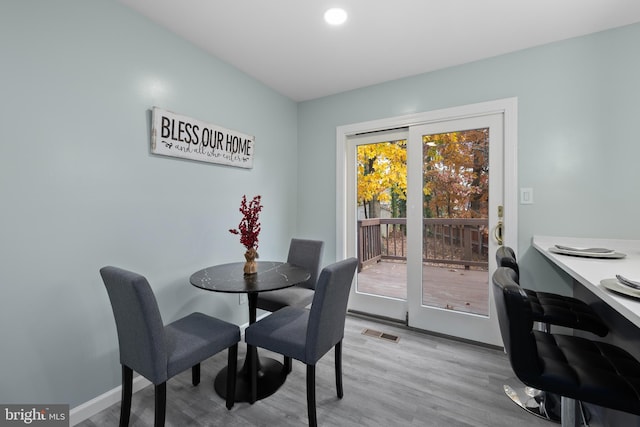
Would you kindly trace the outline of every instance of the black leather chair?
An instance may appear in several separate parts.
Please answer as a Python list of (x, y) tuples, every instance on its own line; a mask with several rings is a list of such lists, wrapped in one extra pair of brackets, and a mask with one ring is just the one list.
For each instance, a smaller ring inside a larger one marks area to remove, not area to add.
[[(245, 340), (247, 344), (282, 354), (286, 358), (299, 360), (306, 364), (307, 402), (309, 426), (313, 427), (317, 426), (315, 388), (315, 365), (331, 348), (335, 348), (335, 378), (338, 398), (343, 398), (342, 375), (342, 345), (349, 292), (358, 263), (357, 258), (350, 258), (327, 266), (321, 272), (310, 309), (297, 307), (286, 307), (251, 325), (245, 331)], [(252, 402), (256, 399), (256, 369), (252, 366)]]
[[(541, 324), (545, 332), (551, 332), (551, 325), (560, 326), (587, 331), (599, 336), (605, 336), (608, 332), (608, 328), (593, 309), (582, 301), (575, 298), (547, 292), (537, 292), (530, 289), (522, 288), (526, 294), (531, 305), (533, 320)], [(516, 404), (532, 414), (553, 421), (559, 421), (560, 415), (561, 397), (549, 392), (528, 387), (523, 387), (516, 382), (504, 385), (505, 394)], [(519, 276), (520, 272), (514, 250), (507, 246), (500, 246), (496, 252), (497, 265), (512, 269), (515, 274), (515, 281), (520, 284)], [(582, 415), (585, 419), (589, 416), (584, 412)]]
[(562, 426), (578, 425), (577, 418), (564, 417), (570, 413), (564, 406), (572, 403), (574, 399), (634, 414), (640, 415), (640, 362), (623, 349), (606, 343), (573, 336), (542, 332), (534, 329), (534, 315), (529, 297), (517, 282), (517, 273), (508, 267), (499, 267), (493, 275), (494, 295), (502, 339), (512, 368), (517, 377), (526, 385), (562, 396)]
[[(604, 336), (608, 334), (608, 328), (595, 311), (586, 303), (576, 298), (545, 292), (537, 292), (530, 289), (523, 288), (530, 302), (534, 321), (543, 324), (546, 332), (550, 332), (551, 325), (561, 326), (590, 332), (599, 336)], [(519, 268), (513, 249), (506, 246), (500, 246), (496, 252), (496, 259), (498, 267), (507, 267), (515, 271), (515, 280), (519, 285)]]
[[(164, 426), (166, 409), (166, 381), (176, 375), (190, 368), (192, 369), (192, 385), (198, 385), (200, 381), (200, 362), (228, 348), (228, 370), (235, 373), (237, 361), (237, 349), (240, 338), (240, 331), (238, 326), (201, 313), (192, 313), (165, 326), (164, 327), (154, 294), (146, 278), (138, 274), (115, 267), (108, 266), (102, 268), (100, 272), (110, 300), (115, 319), (119, 343), (120, 359), (122, 367), (122, 399), (120, 419), (120, 427), (126, 427), (129, 423), (132, 394), (132, 378), (134, 370), (152, 382), (155, 387), (155, 427)], [(229, 410), (234, 405), (235, 385), (235, 375), (228, 375), (227, 380), (227, 393), (226, 405)]]

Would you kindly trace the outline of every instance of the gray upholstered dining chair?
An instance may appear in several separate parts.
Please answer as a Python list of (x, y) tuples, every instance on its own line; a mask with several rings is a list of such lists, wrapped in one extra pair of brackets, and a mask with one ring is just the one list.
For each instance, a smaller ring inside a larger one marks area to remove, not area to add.
[[(249, 345), (266, 349), (300, 361), (306, 364), (307, 401), (309, 425), (316, 426), (315, 371), (316, 364), (331, 348), (335, 346), (335, 375), (338, 398), (343, 398), (342, 373), (342, 344), (349, 293), (358, 262), (356, 258), (350, 258), (327, 266), (321, 272), (310, 309), (297, 307), (286, 307), (251, 325), (245, 331), (245, 341)], [(252, 401), (256, 400), (257, 367), (252, 366)]]
[[(230, 372), (235, 372), (237, 361), (237, 349), (240, 338), (240, 331), (238, 326), (201, 313), (193, 313), (164, 326), (154, 294), (146, 278), (138, 274), (112, 266), (107, 266), (99, 270), (109, 296), (116, 324), (119, 344), (120, 360), (122, 367), (122, 399), (120, 419), (120, 427), (128, 426), (131, 408), (133, 371), (137, 372), (153, 383), (155, 387), (155, 426), (164, 426), (166, 410), (166, 381), (176, 375), (192, 367), (192, 382), (194, 386), (200, 383), (200, 362), (228, 348), (228, 364)], [(235, 375), (228, 375), (227, 380), (227, 396), (226, 405), (229, 410), (234, 405), (235, 383)]]
[[(306, 307), (312, 302), (320, 268), (324, 244), (323, 241), (292, 238), (290, 244), (287, 260), (288, 263), (302, 267), (310, 272), (310, 278), (306, 281), (288, 288), (267, 292), (262, 292), (257, 295), (257, 308), (267, 311), (274, 312), (280, 309), (288, 306), (301, 307)], [(285, 372), (291, 372), (291, 360), (285, 357), (284, 366)]]
[(268, 311), (273, 312), (287, 306), (305, 307), (312, 302), (320, 267), (322, 257), (324, 242), (322, 241), (292, 238), (291, 240), (287, 260), (288, 263), (301, 267), (309, 271), (311, 276), (307, 281), (288, 288), (267, 292), (262, 292), (258, 294), (257, 303), (257, 308)]

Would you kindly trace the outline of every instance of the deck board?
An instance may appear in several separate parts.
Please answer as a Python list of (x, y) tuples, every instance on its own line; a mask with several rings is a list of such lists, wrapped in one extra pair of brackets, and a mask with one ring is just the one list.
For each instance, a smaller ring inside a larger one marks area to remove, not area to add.
[[(487, 270), (473, 269), (467, 270), (457, 267), (436, 266), (423, 264), (423, 304), (430, 306), (483, 315), (488, 315), (489, 299), (489, 279)], [(406, 262), (383, 261), (363, 269), (358, 275), (357, 288), (358, 292), (378, 295), (401, 299), (407, 299), (406, 272)]]

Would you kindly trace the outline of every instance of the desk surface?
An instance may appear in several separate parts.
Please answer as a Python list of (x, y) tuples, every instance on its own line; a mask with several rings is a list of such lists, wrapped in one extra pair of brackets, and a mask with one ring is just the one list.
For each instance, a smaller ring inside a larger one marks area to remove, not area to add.
[(197, 287), (212, 291), (234, 293), (254, 293), (282, 289), (308, 280), (310, 276), (309, 272), (304, 269), (288, 263), (268, 261), (257, 261), (258, 270), (256, 274), (250, 275), (244, 275), (243, 270), (244, 262), (225, 264), (208, 267), (193, 274), (190, 278), (190, 283)]
[[(607, 289), (600, 284), (601, 279), (615, 278), (616, 273), (634, 280), (640, 280), (640, 240), (602, 239), (541, 236), (533, 236), (533, 245), (539, 252), (588, 289), (607, 304), (637, 326), (640, 327), (640, 300), (615, 293)], [(550, 252), (549, 248), (557, 244), (576, 247), (606, 247), (627, 254), (624, 259), (608, 259), (586, 258), (559, 254)]]

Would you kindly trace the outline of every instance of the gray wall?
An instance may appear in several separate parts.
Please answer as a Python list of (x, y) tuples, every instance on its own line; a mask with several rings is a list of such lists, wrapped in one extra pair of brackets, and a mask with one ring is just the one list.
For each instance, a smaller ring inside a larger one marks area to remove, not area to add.
[[(310, 158), (300, 175), (298, 220), (299, 228), (325, 234), (329, 256), (335, 256), (335, 126), (517, 96), (519, 109), (518, 156), (518, 186), (534, 188), (534, 205), (519, 205), (519, 252), (524, 283), (533, 288), (570, 292), (570, 281), (551, 267), (530, 247), (532, 235), (640, 238), (640, 228), (635, 214), (640, 210), (638, 183), (640, 179), (640, 147), (637, 124), (640, 119), (640, 57), (637, 46), (640, 42), (640, 24), (530, 49), (481, 61), (302, 103), (299, 107), (299, 156), (301, 163)], [(416, 42), (416, 55), (420, 52)]]
[[(640, 238), (637, 224), (640, 145), (635, 126), (639, 119), (640, 24), (324, 98), (297, 104), (169, 33), (113, 1), (45, 0), (0, 2), (0, 193), (2, 204), (0, 211), (0, 339), (2, 343), (0, 370), (0, 403), (69, 403), (73, 408), (120, 384), (114, 320), (97, 269), (109, 263), (138, 271), (150, 278), (166, 322), (197, 309), (240, 324), (248, 319), (234, 296), (207, 294), (188, 285), (189, 274), (207, 265), (241, 260), (243, 247), (226, 231), (239, 223), (238, 203), (243, 194), (264, 196), (260, 253), (262, 259), (284, 259), (292, 235), (325, 239), (325, 262), (335, 259), (335, 127), (340, 125), (514, 96), (519, 98), (519, 186), (535, 188), (535, 205), (519, 206), (519, 247), (524, 279), (534, 288), (570, 291), (567, 281), (530, 248), (532, 234)], [(149, 110), (153, 105), (256, 136), (255, 168), (247, 170), (155, 156), (148, 153)]]
[[(145, 274), (156, 293), (165, 323), (195, 309), (240, 324), (248, 321), (246, 305), (238, 308), (238, 296), (208, 293), (188, 285), (189, 274), (209, 265), (243, 260), (244, 248), (228, 229), (237, 227), (241, 217), (238, 210), (242, 194), (263, 196), (262, 230), (259, 251), (262, 259), (284, 259), (296, 227), (297, 179), (297, 107), (295, 103), (113, 1), (1, 1), (0, 5), (0, 191), (2, 207), (0, 211), (0, 343), (0, 403), (67, 403), (74, 407), (120, 384), (117, 340), (112, 313), (98, 270), (109, 263)], [(152, 155), (149, 149), (150, 109), (153, 105), (256, 137), (254, 168), (249, 170)]]

